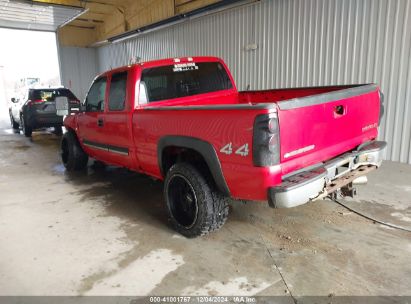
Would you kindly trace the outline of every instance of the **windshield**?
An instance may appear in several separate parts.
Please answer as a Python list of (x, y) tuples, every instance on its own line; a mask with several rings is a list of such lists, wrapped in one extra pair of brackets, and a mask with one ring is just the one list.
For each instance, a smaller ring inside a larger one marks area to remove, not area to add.
[(146, 91), (144, 92), (148, 102), (177, 98), (230, 89), (232, 88), (232, 84), (228, 75), (222, 64), (217, 62), (206, 62), (198, 63), (190, 62), (188, 63), (177, 63), (173, 65), (151, 68), (143, 70), (141, 80), (141, 87)]

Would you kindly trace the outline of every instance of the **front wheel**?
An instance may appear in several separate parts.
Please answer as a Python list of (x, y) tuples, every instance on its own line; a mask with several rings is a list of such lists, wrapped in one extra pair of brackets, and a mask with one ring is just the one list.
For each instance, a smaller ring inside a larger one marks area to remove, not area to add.
[(77, 139), (75, 133), (69, 131), (64, 134), (62, 139), (61, 146), (61, 153), (62, 161), (67, 171), (78, 171), (84, 169), (87, 165), (88, 159), (88, 155), (84, 152)]
[(11, 112), (9, 113), (10, 117), (11, 127), (16, 130), (19, 129), (19, 124), (15, 121), (13, 116)]
[(205, 235), (222, 227), (228, 216), (228, 199), (217, 193), (198, 170), (188, 163), (178, 163), (173, 165), (167, 174), (164, 187), (164, 194), (170, 219), (175, 229), (183, 235), (190, 238)]

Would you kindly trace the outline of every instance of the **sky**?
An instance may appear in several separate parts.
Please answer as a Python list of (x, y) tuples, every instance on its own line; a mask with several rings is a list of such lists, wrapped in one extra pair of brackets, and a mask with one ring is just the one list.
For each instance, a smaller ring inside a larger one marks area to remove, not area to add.
[(8, 117), (7, 109), (8, 99), (12, 97), (14, 89), (14, 82), (22, 78), (31, 77), (39, 77), (41, 82), (46, 82), (52, 79), (57, 79), (59, 83), (59, 68), (55, 33), (34, 31), (15, 30), (0, 28), (0, 121)]

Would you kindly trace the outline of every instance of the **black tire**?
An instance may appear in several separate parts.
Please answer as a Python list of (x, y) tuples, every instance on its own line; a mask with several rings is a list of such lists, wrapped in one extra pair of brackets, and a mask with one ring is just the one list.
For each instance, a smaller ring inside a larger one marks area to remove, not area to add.
[(164, 187), (164, 194), (167, 206), (168, 214), (175, 229), (181, 234), (189, 238), (205, 235), (222, 227), (227, 219), (228, 215), (228, 199), (217, 192), (197, 169), (188, 163), (177, 163), (171, 167), (166, 176)]
[(16, 130), (19, 129), (19, 124), (15, 121), (13, 116), (11, 112), (9, 112), (10, 117), (11, 127)]
[(100, 170), (104, 170), (107, 166), (107, 164), (103, 162), (98, 160), (94, 160), (94, 161), (93, 165), (92, 165), (94, 169)]
[(21, 115), (20, 117), (21, 127), (23, 132), (26, 137), (31, 137), (32, 135), (32, 128), (28, 126), (27, 125), (25, 120), (24, 115)]
[(62, 126), (56, 126), (58, 127), (54, 127), (54, 134), (58, 135), (62, 135), (63, 133)]
[(62, 161), (67, 171), (78, 171), (86, 168), (88, 160), (88, 155), (84, 151), (80, 145), (74, 132), (70, 131), (64, 134), (62, 139), (61, 146), (61, 153)]

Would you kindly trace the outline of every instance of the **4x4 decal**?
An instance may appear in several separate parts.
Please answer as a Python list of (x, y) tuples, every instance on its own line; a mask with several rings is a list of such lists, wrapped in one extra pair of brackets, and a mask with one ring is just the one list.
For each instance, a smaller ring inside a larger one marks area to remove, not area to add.
[[(248, 143), (247, 143), (236, 149), (234, 153), (236, 154), (244, 157), (248, 155), (249, 154)], [(220, 150), (220, 152), (225, 154), (230, 155), (233, 153), (233, 146), (232, 142), (230, 142), (223, 146)]]

